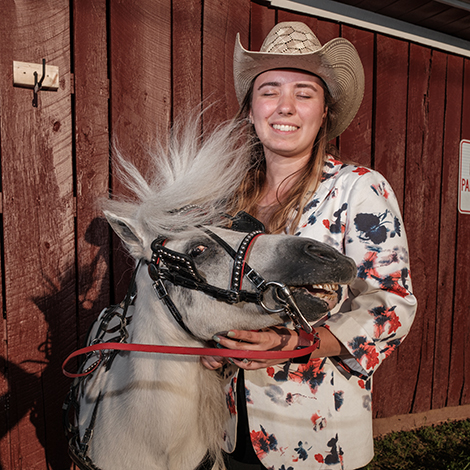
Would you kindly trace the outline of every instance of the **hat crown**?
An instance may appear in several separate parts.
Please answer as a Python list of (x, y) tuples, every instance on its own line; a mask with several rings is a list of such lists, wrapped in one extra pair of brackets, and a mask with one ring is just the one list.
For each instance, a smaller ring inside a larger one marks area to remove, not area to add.
[(305, 24), (300, 22), (291, 22), (287, 23), (280, 23), (273, 28), (265, 39), (261, 47), (260, 52), (288, 54), (306, 54), (314, 52), (321, 48), (321, 44), (317, 38)]

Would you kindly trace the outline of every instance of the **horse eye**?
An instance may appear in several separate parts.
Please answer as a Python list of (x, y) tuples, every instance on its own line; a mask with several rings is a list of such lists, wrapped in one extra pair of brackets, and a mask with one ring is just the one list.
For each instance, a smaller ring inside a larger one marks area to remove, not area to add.
[(200, 255), (206, 251), (207, 247), (207, 246), (202, 245), (198, 245), (189, 252), (190, 256), (194, 258)]

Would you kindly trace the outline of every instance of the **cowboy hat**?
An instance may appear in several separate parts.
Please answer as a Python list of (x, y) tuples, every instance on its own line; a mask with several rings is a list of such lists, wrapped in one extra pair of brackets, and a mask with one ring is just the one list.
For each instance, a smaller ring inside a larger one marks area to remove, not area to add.
[(259, 52), (245, 50), (241, 44), (239, 33), (237, 36), (234, 53), (234, 80), (236, 94), (239, 104), (242, 104), (251, 84), (258, 75), (268, 70), (289, 68), (305, 71), (318, 76), (324, 81), (334, 101), (333, 109), (330, 109), (331, 127), (327, 137), (328, 141), (339, 135), (347, 128), (359, 109), (364, 93), (364, 73), (362, 63), (354, 46), (347, 40), (343, 38), (336, 38), (328, 42), (323, 46), (308, 26), (300, 22), (284, 22), (276, 25), (266, 37)]

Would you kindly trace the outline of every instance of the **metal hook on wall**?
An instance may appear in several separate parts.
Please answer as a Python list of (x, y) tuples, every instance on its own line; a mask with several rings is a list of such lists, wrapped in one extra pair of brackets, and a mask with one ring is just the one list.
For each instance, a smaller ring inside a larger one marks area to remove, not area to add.
[(38, 93), (41, 88), (46, 75), (46, 59), (42, 59), (42, 76), (38, 81), (38, 74), (35, 70), (34, 75), (34, 79), (33, 98), (32, 103), (33, 107), (38, 107)]

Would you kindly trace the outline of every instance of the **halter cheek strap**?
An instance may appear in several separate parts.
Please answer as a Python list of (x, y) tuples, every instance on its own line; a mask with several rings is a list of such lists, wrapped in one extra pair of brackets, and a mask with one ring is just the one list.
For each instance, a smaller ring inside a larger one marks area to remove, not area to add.
[(153, 253), (151, 262), (148, 265), (149, 276), (154, 282), (153, 286), (158, 298), (165, 304), (175, 320), (182, 329), (191, 336), (196, 337), (186, 325), (178, 309), (173, 302), (168, 293), (162, 280), (163, 278), (159, 267), (160, 261), (163, 257), (171, 258), (177, 262), (178, 270), (185, 263), (187, 272), (190, 272), (197, 279), (195, 266), (185, 257), (177, 258), (171, 251), (162, 249), (167, 239), (157, 238), (152, 244), (152, 249)]
[(212, 231), (205, 229), (204, 232), (225, 249), (225, 250), (234, 260), (231, 279), (231, 290), (235, 292), (240, 292), (243, 278), (245, 275), (257, 290), (264, 292), (266, 289), (267, 284), (263, 277), (260, 275), (246, 263), (246, 257), (253, 242), (260, 236), (265, 233), (261, 231), (254, 231), (246, 235), (240, 244), (237, 252), (220, 237)]

